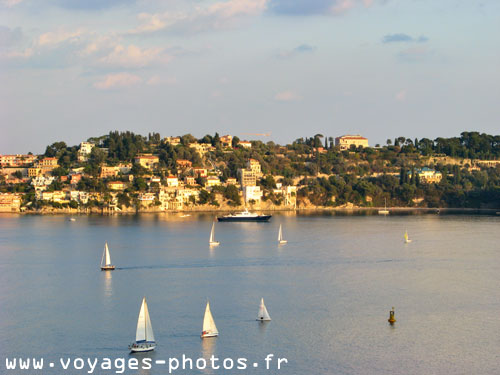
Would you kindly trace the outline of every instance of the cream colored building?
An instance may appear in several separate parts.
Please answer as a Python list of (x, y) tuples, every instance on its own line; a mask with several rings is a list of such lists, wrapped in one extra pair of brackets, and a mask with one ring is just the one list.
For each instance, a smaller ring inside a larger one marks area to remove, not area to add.
[(258, 202), (261, 200), (263, 193), (260, 188), (260, 186), (245, 186), (243, 189), (243, 195), (245, 202), (246, 203), (247, 203), (251, 200)]
[(247, 169), (239, 169), (238, 172), (239, 177), (241, 186), (243, 188), (247, 186), (256, 186), (257, 177), (254, 171)]
[(134, 162), (148, 169), (154, 168), (158, 166), (159, 162), (159, 157), (154, 155), (139, 155), (134, 158)]
[(101, 166), (100, 177), (100, 178), (104, 178), (113, 177), (117, 176), (119, 172), (119, 168), (118, 167), (110, 166)]
[(426, 167), (425, 167), (421, 169), (417, 169), (415, 172), (419, 178), (419, 181), (423, 183), (439, 183), (442, 179), (442, 173)]
[(21, 202), (21, 197), (19, 194), (5, 193), (0, 193), (0, 212), (17, 212), (20, 210)]
[(25, 154), (18, 154), (14, 155), (0, 155), (0, 166), (3, 167), (16, 167), (27, 166), (34, 163), (37, 157), (35, 155)]
[(120, 181), (112, 181), (107, 183), (107, 185), (110, 190), (119, 191), (125, 190), (127, 186), (128, 185), (124, 182)]
[(255, 174), (257, 178), (260, 178), (262, 175), (261, 166), (259, 161), (255, 159), (249, 159), (247, 162), (247, 169), (252, 170)]
[(239, 140), (238, 145), (243, 147), (246, 148), (251, 148), (252, 146), (251, 142), (247, 141), (240, 141)]
[(84, 162), (88, 160), (89, 155), (90, 155), (92, 150), (95, 146), (95, 144), (88, 142), (82, 142), (81, 141), (79, 150), (77, 154), (77, 158), (79, 162)]
[(189, 146), (190, 148), (194, 148), (197, 153), (201, 156), (202, 156), (208, 152), (211, 151), (215, 151), (215, 147), (208, 143), (191, 143)]
[(165, 140), (165, 142), (175, 147), (181, 143), (181, 141), (180, 137), (167, 137), (163, 140)]
[(220, 137), (220, 141), (223, 146), (230, 147), (232, 145), (232, 141), (233, 137), (230, 135), (225, 135)]
[(206, 180), (205, 186), (208, 187), (216, 186), (221, 185), (221, 182), (219, 178), (215, 176), (208, 176)]
[(179, 182), (178, 177), (174, 176), (168, 176), (166, 179), (167, 186), (170, 187), (177, 187), (179, 186)]
[(360, 146), (364, 148), (365, 147), (369, 147), (368, 140), (368, 139), (359, 135), (342, 135), (344, 136), (336, 137), (335, 140), (335, 144), (336, 146), (340, 146), (341, 151), (350, 149), (351, 145), (353, 145), (357, 148)]
[(40, 168), (28, 168), (28, 177), (33, 178), (33, 177), (37, 177), (42, 175), (42, 169)]

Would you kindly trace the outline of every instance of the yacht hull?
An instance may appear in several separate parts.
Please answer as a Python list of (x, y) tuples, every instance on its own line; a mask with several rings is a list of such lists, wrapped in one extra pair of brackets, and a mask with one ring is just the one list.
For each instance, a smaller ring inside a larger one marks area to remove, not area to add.
[(135, 343), (128, 346), (131, 352), (147, 352), (152, 351), (156, 348), (156, 344), (148, 343), (144, 344), (144, 343), (139, 344)]
[(273, 215), (258, 215), (260, 216), (250, 217), (242, 217), (232, 216), (234, 217), (229, 216), (217, 217), (218, 222), (265, 222), (269, 221), (272, 216)]
[(217, 337), (218, 335), (218, 333), (206, 333), (208, 334), (203, 334), (199, 337), (204, 338), (208, 338)]

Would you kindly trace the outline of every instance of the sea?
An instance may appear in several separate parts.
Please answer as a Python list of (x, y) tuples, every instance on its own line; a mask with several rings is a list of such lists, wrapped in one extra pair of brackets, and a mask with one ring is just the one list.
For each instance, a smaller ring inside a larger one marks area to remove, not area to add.
[[(75, 222), (65, 216), (0, 214), (0, 374), (11, 374), (235, 374), (311, 375), (320, 374), (454, 374), (500, 374), (500, 216), (424, 214), (396, 215), (321, 213), (275, 213), (269, 223), (215, 223), (215, 234), (220, 246), (210, 248), (208, 241), (215, 214), (189, 214), (166, 213), (116, 216), (74, 216)], [(128, 345), (134, 341), (139, 310), (143, 296), (147, 301), (158, 348), (151, 353), (129, 354)], [(217, 338), (201, 340), (202, 320), (208, 300), (219, 334)], [(100, 262), (107, 241), (115, 271), (100, 271)], [(265, 300), (272, 321), (264, 323), (256, 321), (261, 297)], [(287, 244), (279, 245), (276, 238), (281, 223)], [(394, 307), (396, 322), (393, 326), (388, 323), (389, 311)], [(43, 370), (32, 370), (33, 361), (43, 360)], [(405, 230), (413, 242), (403, 243)], [(28, 359), (30, 369), (19, 369)]]

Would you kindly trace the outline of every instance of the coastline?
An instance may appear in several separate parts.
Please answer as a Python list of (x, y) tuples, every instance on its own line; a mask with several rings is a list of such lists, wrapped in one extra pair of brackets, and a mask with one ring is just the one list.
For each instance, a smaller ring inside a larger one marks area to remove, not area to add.
[[(154, 210), (150, 209), (114, 211), (102, 209), (90, 209), (86, 210), (72, 209), (48, 209), (33, 211), (1, 211), (0, 215), (6, 214), (29, 215), (76, 216), (89, 216), (93, 215), (108, 216), (134, 215), (151, 214), (191, 214), (216, 213), (225, 214), (240, 211), (245, 208), (237, 207), (232, 209), (228, 208), (207, 207), (201, 208), (177, 210)], [(378, 211), (385, 207), (354, 207), (308, 207), (286, 208), (250, 208), (249, 210), (253, 212), (266, 213), (285, 213), (306, 214), (333, 213), (359, 215), (378, 215)], [(386, 208), (392, 214), (398, 215), (419, 214), (460, 214), (483, 215), (491, 215), (496, 216), (500, 215), (500, 209), (482, 208), (449, 208), (399, 207)]]

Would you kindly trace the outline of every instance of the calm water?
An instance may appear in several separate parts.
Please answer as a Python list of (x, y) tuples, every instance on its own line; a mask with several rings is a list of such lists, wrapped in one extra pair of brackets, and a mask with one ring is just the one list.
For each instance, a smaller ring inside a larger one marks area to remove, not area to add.
[[(78, 217), (75, 223), (62, 216), (0, 216), (0, 373), (28, 373), (6, 370), (5, 357), (40, 357), (56, 362), (56, 368), (45, 370), (44, 374), (77, 374), (86, 372), (62, 371), (58, 363), (60, 357), (130, 358), (126, 346), (134, 340), (137, 317), (142, 297), (147, 297), (158, 347), (155, 353), (135, 356), (157, 359), (186, 356), (191, 357), (248, 358), (249, 363), (259, 362), (260, 366), (242, 371), (180, 371), (176, 373), (278, 374), (500, 374), (500, 217), (419, 215), (415, 216), (311, 216), (275, 215), (270, 223), (221, 223), (216, 225), (216, 237), (222, 244), (211, 251), (208, 244), (212, 215), (182, 217), (175, 214), (114, 217)], [(202, 319), (207, 297), (220, 334), (216, 340), (200, 340)], [(264, 359), (269, 352), (290, 361), (281, 371), (265, 371)], [(105, 240), (109, 244), (112, 260), (118, 269), (112, 272), (100, 272), (99, 265)], [(265, 299), (272, 321), (264, 326), (255, 320), (261, 296)], [(167, 374), (166, 366), (154, 365), (151, 370), (129, 371), (125, 373)], [(289, 242), (284, 247), (275, 244), (280, 223)], [(396, 308), (397, 323), (393, 328), (386, 323), (391, 305)], [(405, 228), (413, 239), (411, 244), (402, 243)]]

